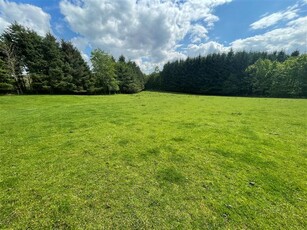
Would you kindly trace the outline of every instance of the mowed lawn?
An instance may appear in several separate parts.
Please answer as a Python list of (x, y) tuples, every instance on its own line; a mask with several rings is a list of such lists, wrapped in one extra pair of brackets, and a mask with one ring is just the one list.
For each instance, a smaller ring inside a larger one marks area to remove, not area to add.
[(306, 161), (307, 99), (273, 99), (201, 96), (148, 92), (132, 95), (90, 96), (0, 96), (0, 228), (25, 229), (86, 229), (217, 229), (302, 229), (307, 226), (306, 215), (307, 208)]

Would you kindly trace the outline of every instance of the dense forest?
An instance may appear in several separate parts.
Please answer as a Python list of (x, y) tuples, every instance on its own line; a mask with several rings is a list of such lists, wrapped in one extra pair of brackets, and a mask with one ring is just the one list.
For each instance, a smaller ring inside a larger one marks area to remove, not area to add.
[(98, 49), (92, 51), (91, 58), (93, 66), (91, 70), (78, 51), (72, 43), (62, 40), (59, 42), (52, 34), (48, 33), (43, 37), (39, 35), (35, 31), (25, 28), (15, 22), (4, 31), (0, 38), (0, 93), (4, 94), (9, 93), (26, 94), (98, 94), (123, 93), (133, 93), (138, 92), (144, 89), (144, 81), (145, 77), (138, 66), (134, 62), (128, 61), (122, 56), (117, 61), (110, 55)]
[(211, 95), (257, 96), (280, 97), (307, 97), (307, 55), (301, 55), (296, 51), (289, 55), (282, 51), (270, 53), (264, 52), (233, 52), (232, 50), (227, 53), (213, 54), (203, 57), (190, 58), (165, 64), (162, 72), (156, 71), (151, 74), (146, 85), (147, 90), (148, 89), (200, 94)]
[(121, 55), (117, 61), (109, 54), (99, 49), (93, 50), (91, 54), (92, 69), (86, 63), (78, 49), (74, 47), (72, 43), (63, 40), (59, 42), (50, 32), (43, 37), (34, 31), (15, 23), (6, 29), (0, 37), (0, 94), (12, 93), (23, 94), (96, 94), (131, 93), (141, 92), (146, 86), (146, 89), (212, 95), (258, 96), (279, 97), (307, 97), (307, 54), (301, 55), (297, 50), (290, 55), (282, 51), (270, 53), (264, 52), (233, 52), (213, 54), (169, 62), (164, 67), (161, 73), (157, 68), (150, 76), (145, 76), (135, 62), (126, 61), (125, 57)]

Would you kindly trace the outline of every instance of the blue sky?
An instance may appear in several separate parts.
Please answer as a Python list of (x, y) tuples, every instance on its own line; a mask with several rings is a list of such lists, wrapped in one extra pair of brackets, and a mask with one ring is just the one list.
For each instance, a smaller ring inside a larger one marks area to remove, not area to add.
[(249, 29), (250, 24), (260, 19), (261, 15), (268, 13), (276, 12), (281, 11), (285, 9), (289, 6), (293, 5), (297, 1), (289, 0), (237, 0), (229, 4), (220, 6), (216, 10), (216, 14), (221, 19), (216, 23), (214, 31), (212, 31), (212, 37), (218, 36), (220, 41), (223, 42), (225, 41), (229, 43), (237, 39), (256, 35), (264, 31), (254, 31)]
[(183, 59), (189, 56), (205, 55), (214, 52), (225, 52), (231, 48), (235, 50), (259, 50), (264, 51), (283, 50), (287, 52), (298, 50), (303, 54), (307, 49), (307, 0), (137, 0), (47, 0), (0, 0), (0, 33), (10, 24), (15, 21), (37, 31), (41, 35), (50, 31), (57, 37), (72, 41), (83, 54), (85, 59), (89, 61), (90, 51), (95, 48), (101, 48), (116, 57), (122, 54), (138, 63), (145, 72), (150, 72), (156, 66), (162, 67), (165, 62), (179, 58)]

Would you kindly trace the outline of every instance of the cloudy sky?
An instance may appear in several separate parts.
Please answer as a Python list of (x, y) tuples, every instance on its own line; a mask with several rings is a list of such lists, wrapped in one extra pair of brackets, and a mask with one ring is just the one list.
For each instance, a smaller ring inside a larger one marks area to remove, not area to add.
[(88, 60), (92, 49), (100, 48), (117, 57), (122, 54), (128, 58), (137, 62), (146, 73), (150, 72), (157, 66), (162, 67), (165, 62), (177, 59), (183, 59), (189, 56), (205, 55), (214, 52), (222, 52), (230, 49), (239, 50), (267, 51), (282, 50), (289, 52), (298, 50), (302, 53), (307, 53), (307, 0), (59, 0), (0, 0), (0, 34), (11, 23), (15, 21), (36, 31), (42, 36), (49, 31), (57, 37), (72, 41), (83, 54), (84, 58)]

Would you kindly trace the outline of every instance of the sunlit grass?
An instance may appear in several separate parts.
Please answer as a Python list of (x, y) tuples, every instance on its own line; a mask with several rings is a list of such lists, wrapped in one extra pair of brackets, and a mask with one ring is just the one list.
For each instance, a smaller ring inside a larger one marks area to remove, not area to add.
[(72, 229), (79, 228), (188, 229), (222, 228), (251, 229), (276, 229), (285, 228), (302, 229), (306, 224), (306, 130), (307, 100), (213, 97), (147, 92), (133, 95), (87, 96), (0, 96), (0, 228), (33, 228), (40, 229), (51, 228)]

